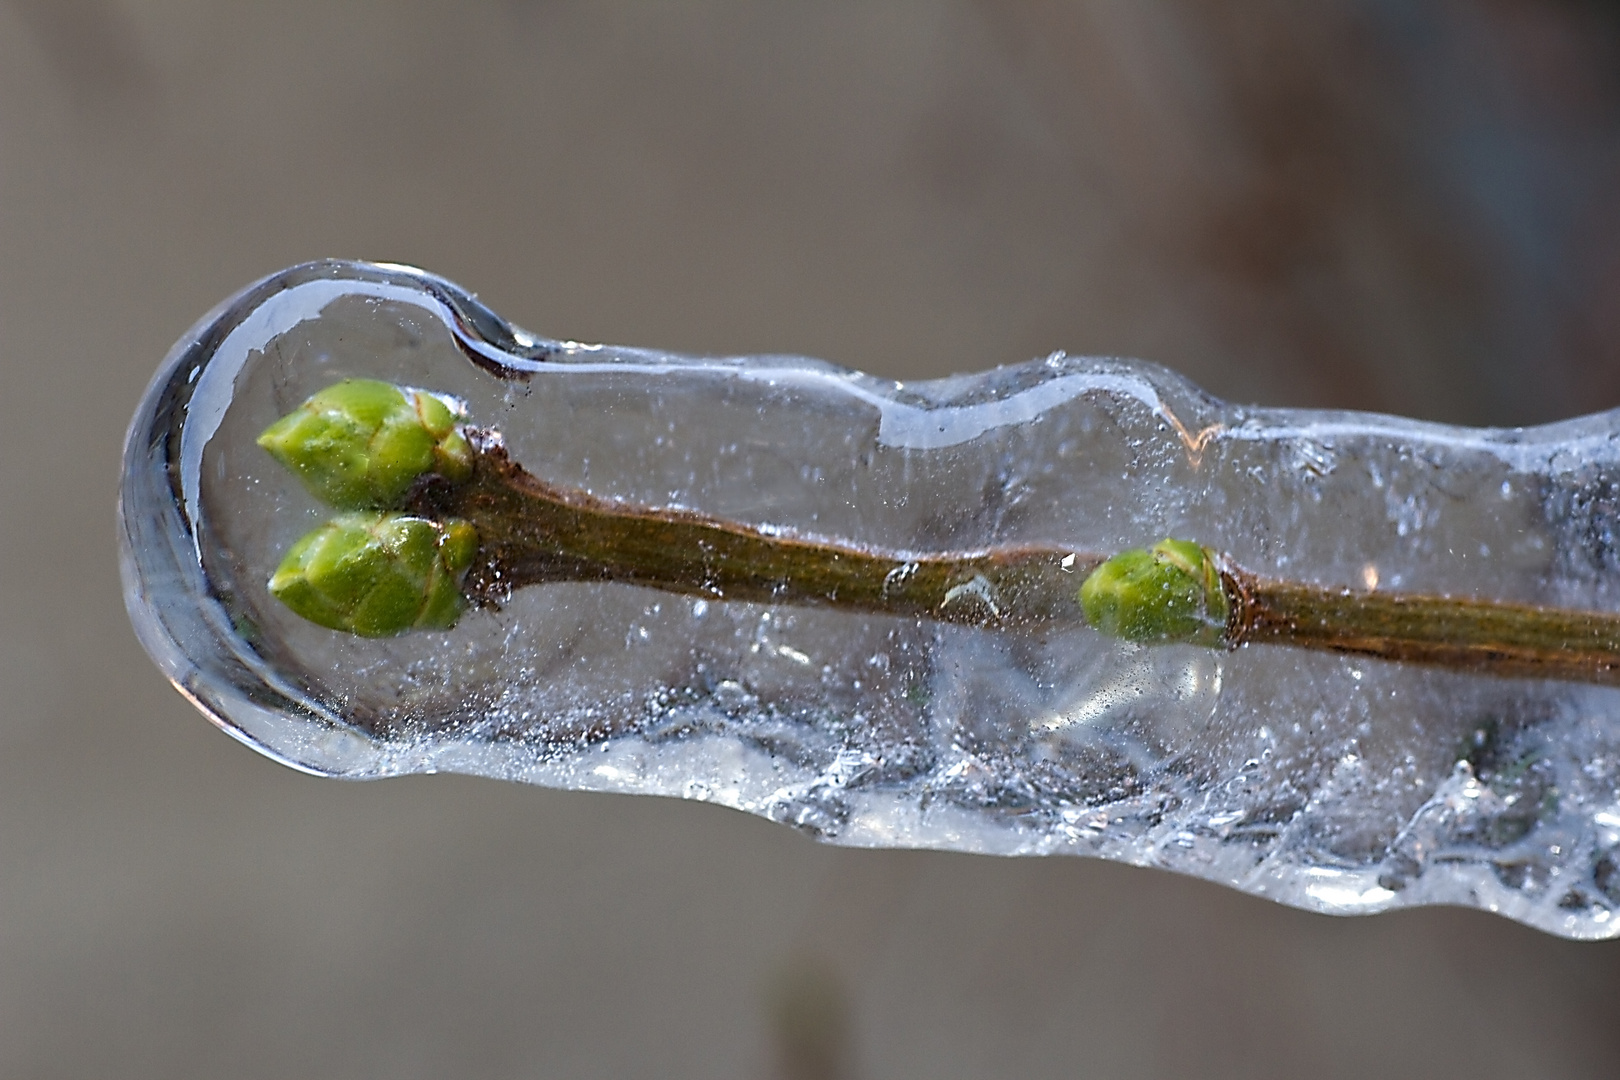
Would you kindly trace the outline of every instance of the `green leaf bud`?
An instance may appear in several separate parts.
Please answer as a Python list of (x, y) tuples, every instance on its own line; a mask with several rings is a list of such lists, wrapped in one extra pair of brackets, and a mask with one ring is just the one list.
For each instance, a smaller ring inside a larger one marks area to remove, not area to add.
[(1149, 550), (1131, 549), (1110, 558), (1089, 575), (1079, 590), (1079, 599), (1087, 621), (1099, 632), (1140, 643), (1188, 643), (1214, 647), (1223, 645), (1230, 607), (1215, 553), (1189, 541), (1165, 539)]
[(450, 629), (466, 607), (460, 584), (478, 549), (477, 530), (468, 522), (453, 518), (443, 523), (399, 513), (355, 513), (339, 516), (307, 534), (293, 545), (269, 581), (269, 591), (296, 614), (323, 627), (367, 637), (385, 637), (419, 629)]
[(432, 394), (370, 379), (350, 379), (327, 387), (266, 429), (257, 439), (258, 444), (297, 476), (314, 496), (339, 509), (385, 508), (397, 504), (420, 475), (434, 472), (456, 483), (469, 478), (472, 470), (472, 451), (449, 404)]

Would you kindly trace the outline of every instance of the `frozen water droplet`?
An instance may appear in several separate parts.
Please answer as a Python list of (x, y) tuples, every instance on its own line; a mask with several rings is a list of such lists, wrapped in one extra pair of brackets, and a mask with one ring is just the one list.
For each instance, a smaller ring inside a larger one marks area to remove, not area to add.
[[(122, 560), (128, 605), (141, 641), (176, 685), (226, 731), (286, 763), (323, 775), (370, 777), (448, 770), (551, 785), (698, 798), (769, 816), (836, 842), (1019, 854), (1077, 853), (1175, 869), (1311, 909), (1351, 913), (1430, 902), (1477, 905), (1572, 938), (1620, 934), (1620, 690), (1269, 647), (1134, 646), (1103, 638), (1076, 620), (997, 629), (1008, 591), (987, 578), (962, 580), (950, 599), (960, 621), (883, 609), (922, 576), (929, 552), (1048, 549), (1069, 598), (1089, 569), (1081, 557), (1185, 536), (1247, 567), (1365, 597), (1371, 589), (1620, 610), (1620, 473), (1614, 413), (1526, 431), (1484, 432), (1357, 414), (1229, 408), (1149, 364), (1067, 357), (905, 386), (796, 357), (714, 360), (545, 339), (510, 327), (447, 281), (404, 268), (327, 261), (291, 269), (243, 290), (185, 336), (157, 375), (129, 431), (121, 496)], [(600, 499), (746, 523), (763, 536), (831, 538), (858, 550), (904, 551), (870, 610), (803, 606), (711, 587), (683, 598), (602, 576), (518, 588), (446, 629), (371, 640), (320, 628), (273, 599), (266, 582), (292, 544), (331, 514), (254, 442), (260, 431), (315, 392), (343, 378), (374, 378), (452, 396), (535, 477)]]

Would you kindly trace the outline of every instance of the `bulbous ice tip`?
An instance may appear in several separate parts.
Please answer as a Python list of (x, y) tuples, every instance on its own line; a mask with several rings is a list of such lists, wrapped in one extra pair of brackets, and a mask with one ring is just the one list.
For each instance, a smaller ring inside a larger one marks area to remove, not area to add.
[(435, 395), (369, 379), (350, 379), (325, 388), (265, 430), (257, 439), (258, 444), (296, 475), (316, 497), (339, 509), (386, 508), (399, 503), (419, 475), (435, 472), (453, 481), (465, 480), (472, 472), (472, 451), (450, 407)]
[(323, 627), (366, 637), (387, 637), (418, 629), (450, 629), (466, 606), (460, 584), (477, 551), (478, 539), (474, 526), (457, 518), (440, 522), (399, 513), (353, 513), (340, 516), (305, 535), (289, 551), (269, 581), (269, 591), (296, 614)]
[(1078, 596), (1086, 619), (1096, 629), (1111, 636), (1142, 643), (1186, 643), (1214, 647), (1223, 645), (1230, 607), (1215, 553), (1189, 541), (1166, 539), (1148, 549), (1129, 549), (1107, 560), (1086, 578)]

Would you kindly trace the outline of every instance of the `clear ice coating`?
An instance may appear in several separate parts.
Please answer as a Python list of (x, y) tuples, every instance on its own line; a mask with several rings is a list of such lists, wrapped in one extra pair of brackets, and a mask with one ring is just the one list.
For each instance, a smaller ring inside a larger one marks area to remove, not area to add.
[(1620, 690), (1582, 683), (1507, 678), (1262, 644), (1233, 650), (1123, 644), (1081, 625), (1002, 631), (920, 619), (698, 598), (615, 582), (534, 585), (446, 630), (364, 640), (302, 622), (268, 595), (267, 578), (294, 541), (330, 515), (253, 441), (275, 419), (343, 377), (378, 378), (459, 398), (471, 423), (499, 429), (514, 460), (545, 480), (645, 506), (686, 508), (772, 530), (921, 553), (1030, 543), (1106, 553), (1172, 536), (1193, 539), (1258, 572), (1348, 589), (1416, 591), (1608, 611), (1620, 609), (1620, 412), (1519, 430), (1469, 430), (1373, 415), (1231, 407), (1151, 364), (1065, 356), (922, 383), (896, 384), (799, 357), (698, 358), (537, 338), (504, 322), (448, 281), (405, 267), (329, 261), (292, 268), (251, 286), (212, 312), (177, 343), (148, 390), (128, 434), (120, 504), (121, 559), (128, 607), (142, 643), (181, 692), (227, 732), (284, 763), (319, 774), (360, 779), (444, 770), (578, 789), (659, 794), (719, 803), (790, 824), (832, 843), (1024, 855), (1069, 853), (1168, 868), (1310, 910), (1348, 914), (1439, 902), (1484, 908), (1567, 938), (1620, 936)]

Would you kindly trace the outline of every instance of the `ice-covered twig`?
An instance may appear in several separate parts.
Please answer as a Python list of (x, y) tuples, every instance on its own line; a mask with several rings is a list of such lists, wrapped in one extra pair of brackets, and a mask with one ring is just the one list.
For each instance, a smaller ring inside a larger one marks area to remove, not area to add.
[[(1021, 854), (1084, 854), (1177, 870), (1313, 910), (1349, 913), (1436, 902), (1480, 906), (1573, 938), (1620, 933), (1620, 695), (1611, 668), (1620, 605), (1620, 411), (1522, 431), (1465, 429), (1382, 416), (1234, 407), (1151, 364), (1065, 356), (905, 386), (797, 356), (707, 358), (538, 338), (506, 323), (453, 284), (410, 268), (326, 261), (282, 271), (231, 298), (176, 345), (136, 414), (126, 446), (120, 518), (126, 600), (140, 640), (184, 694), (231, 734), (298, 768), (351, 779), (447, 770), (556, 786), (698, 798), (768, 816), (837, 843)], [(358, 441), (345, 434), (339, 401), (368, 418)]]

